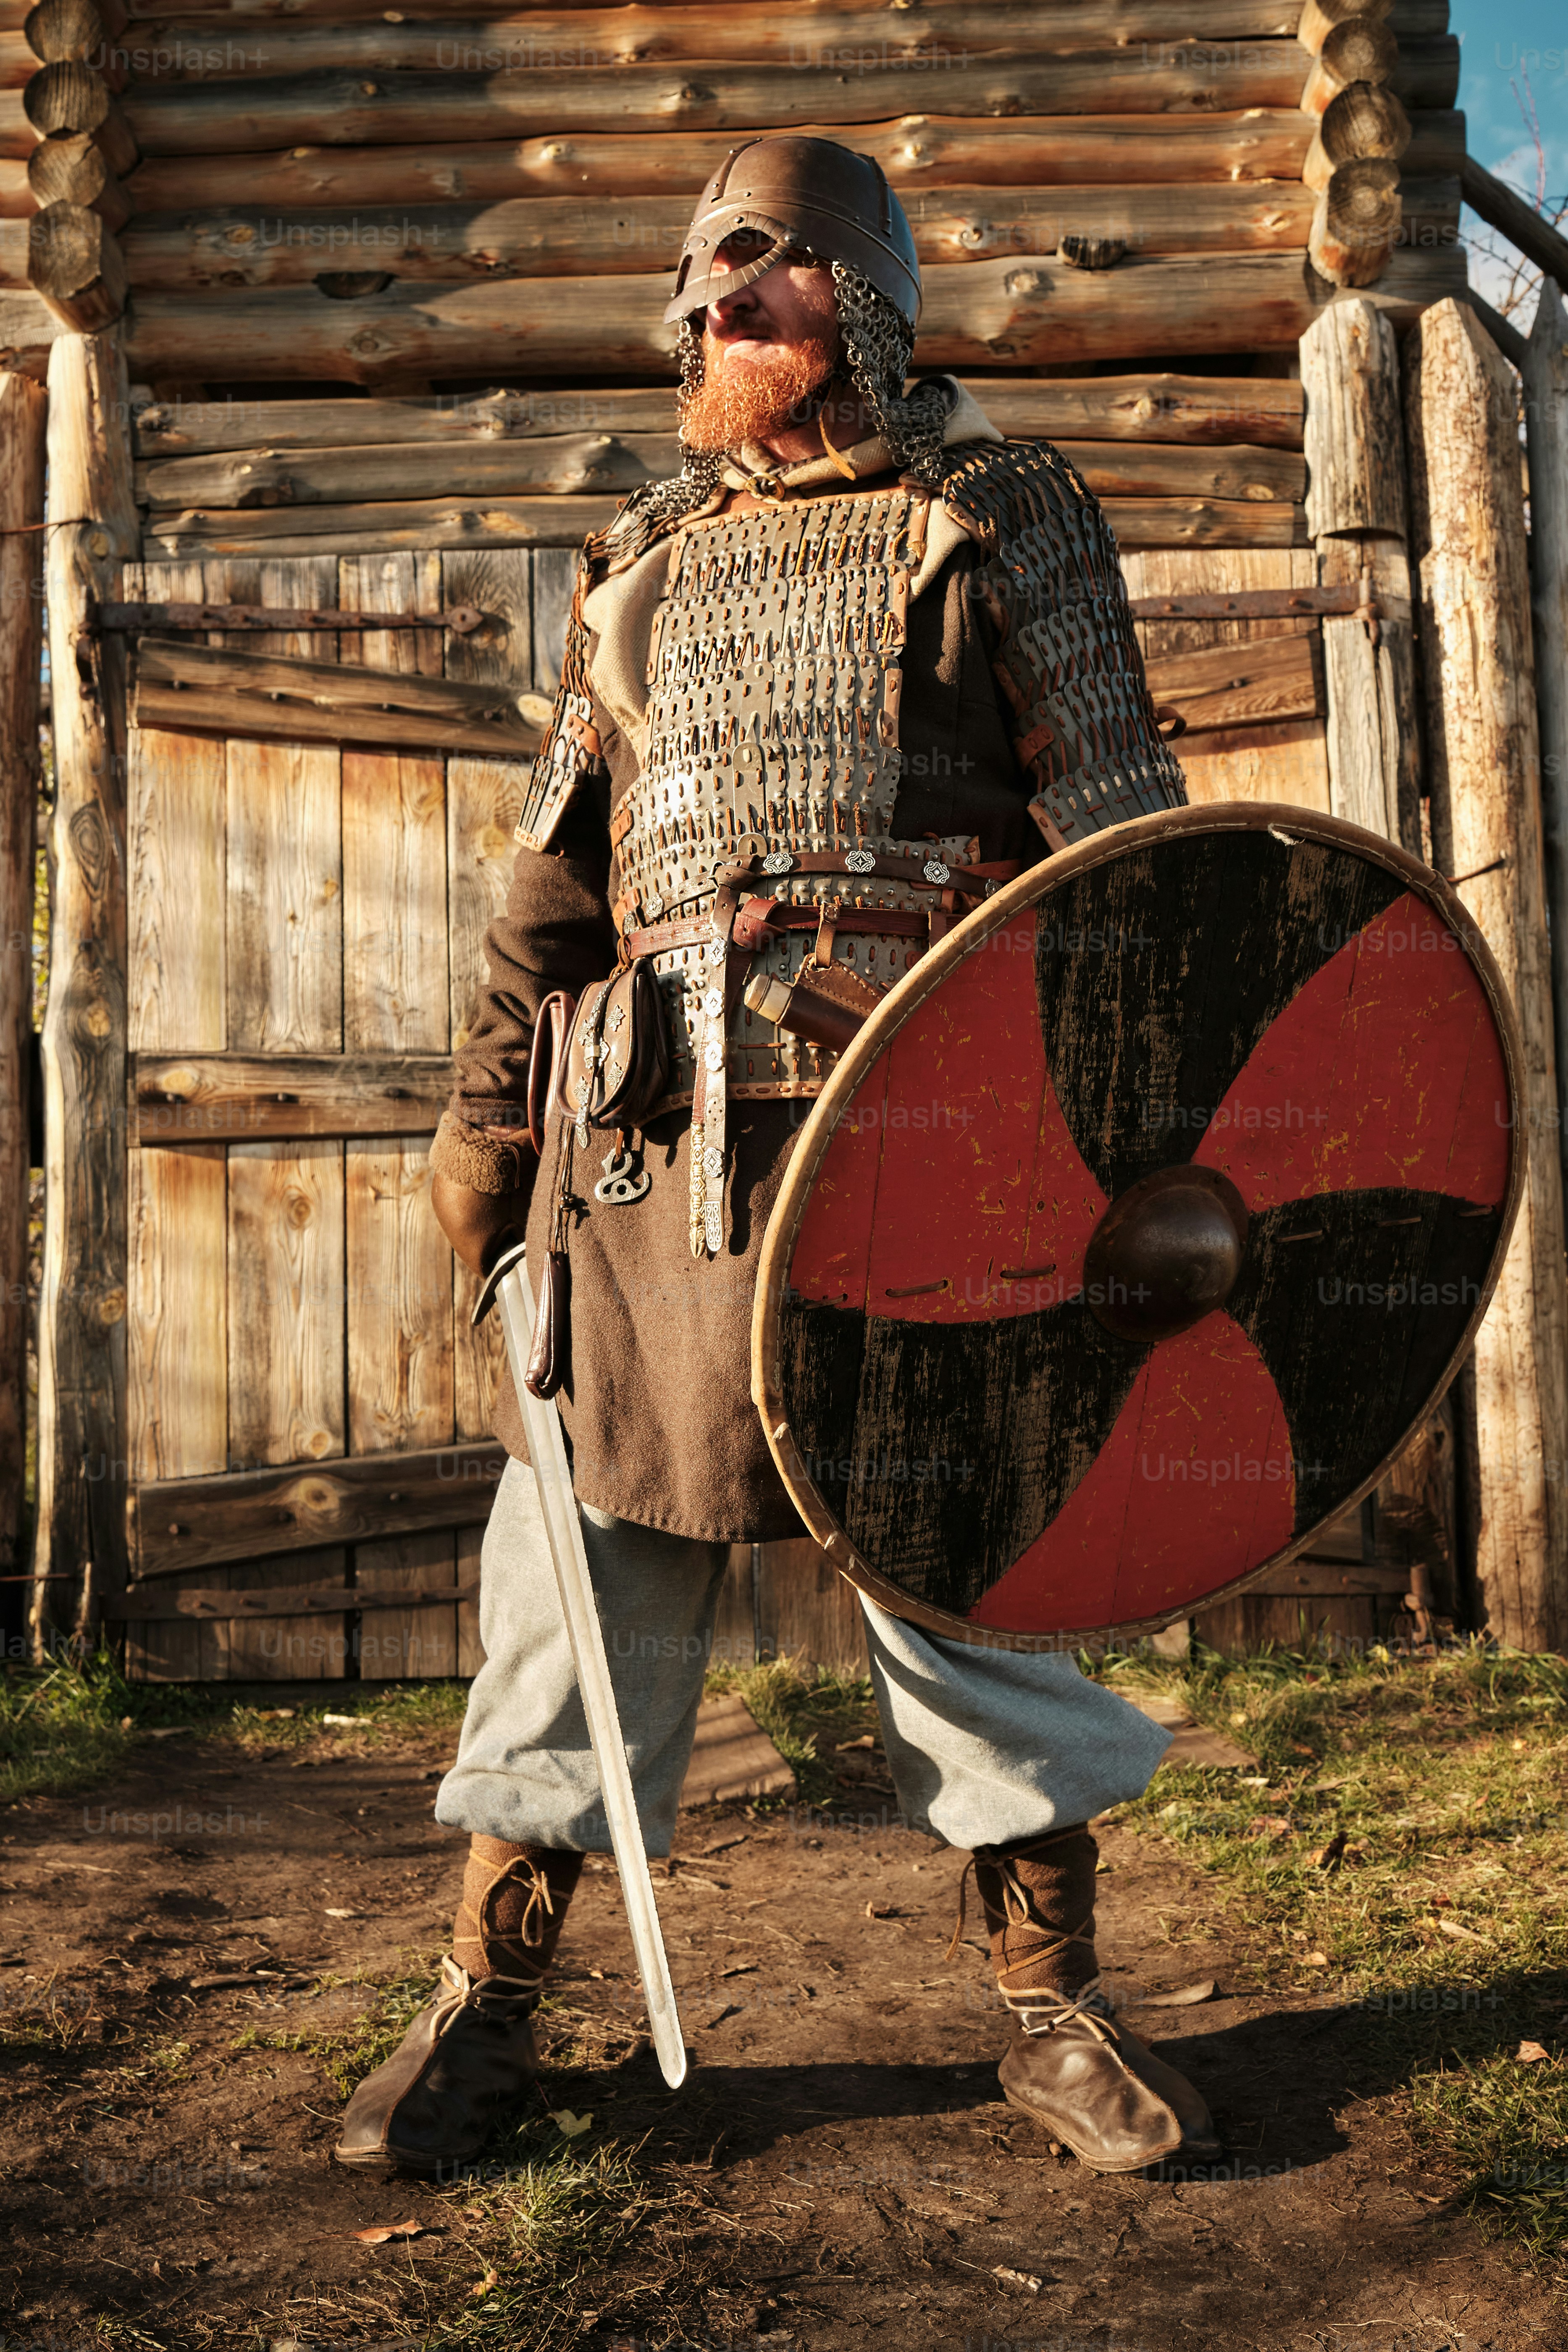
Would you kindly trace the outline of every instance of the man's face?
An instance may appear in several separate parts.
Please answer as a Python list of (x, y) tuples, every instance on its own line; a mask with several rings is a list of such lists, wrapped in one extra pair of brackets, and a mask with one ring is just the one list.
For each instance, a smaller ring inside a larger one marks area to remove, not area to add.
[[(703, 383), (683, 410), (681, 430), (689, 445), (699, 449), (729, 449), (784, 426), (831, 374), (838, 352), (838, 340), (831, 269), (797, 251), (731, 294), (717, 293), (705, 312), (703, 330)], [(739, 270), (770, 249), (772, 238), (744, 230), (725, 242), (715, 257), (715, 271)]]

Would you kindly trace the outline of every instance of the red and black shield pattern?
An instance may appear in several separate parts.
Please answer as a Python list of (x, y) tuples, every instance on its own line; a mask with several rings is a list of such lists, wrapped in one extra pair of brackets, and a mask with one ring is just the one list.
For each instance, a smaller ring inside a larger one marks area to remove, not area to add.
[[(1034, 868), (916, 968), (857, 1041), (813, 1115), (769, 1228), (754, 1330), (757, 1397), (785, 1481), (831, 1555), (889, 1607), (972, 1639), (1018, 1640), (1160, 1623), (1279, 1561), (1368, 1487), (1441, 1390), (1490, 1296), (1523, 1175), (1515, 1106), (1516, 1032), (1496, 966), (1454, 897), (1419, 863), (1357, 828), (1289, 808), (1238, 804), (1152, 816)], [(1188, 1167), (1223, 1176), (1245, 1205), (1245, 1242), (1225, 1302), (1173, 1336), (1150, 1339), (1107, 1327), (1084, 1257), (1108, 1211), (1158, 1171)]]

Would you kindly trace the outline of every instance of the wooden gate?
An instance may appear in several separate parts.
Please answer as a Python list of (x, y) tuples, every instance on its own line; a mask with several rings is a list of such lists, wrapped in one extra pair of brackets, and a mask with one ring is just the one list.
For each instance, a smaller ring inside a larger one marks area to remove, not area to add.
[[(468, 1329), (471, 1286), (428, 1213), (426, 1152), (483, 971), (482, 934), (504, 899), (524, 767), (516, 760), (246, 739), (132, 725), (128, 762), (129, 1008), (128, 1431), (132, 1588), (124, 1602), (132, 1671), (147, 1676), (258, 1677), (468, 1674), (476, 1669), (478, 1543), (502, 1456), (488, 1437), (498, 1340)], [(148, 564), (126, 570), (125, 599), (429, 616), (427, 629), (200, 635), (185, 642), (494, 685), (515, 696), (552, 692), (574, 558), (517, 550)], [(487, 617), (468, 635), (442, 629), (436, 616), (468, 604)]]

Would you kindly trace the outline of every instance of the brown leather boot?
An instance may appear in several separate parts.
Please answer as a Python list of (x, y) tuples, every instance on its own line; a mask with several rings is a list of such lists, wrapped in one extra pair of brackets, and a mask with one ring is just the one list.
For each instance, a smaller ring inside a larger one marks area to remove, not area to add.
[(976, 1849), (973, 1863), (985, 1911), (999, 1987), (1013, 2015), (1013, 2040), (998, 2071), (1006, 2099), (1069, 2147), (1086, 2166), (1100, 2172), (1131, 2172), (1164, 2160), (1210, 2161), (1222, 2147), (1202, 2095), (1117, 2020), (1099, 1982), (1093, 1932), (1097, 1845), (1085, 1825), (1076, 1825), (1008, 1848)]
[(437, 1996), (414, 2021), (395, 2054), (357, 2086), (345, 2114), (335, 2158), (346, 2165), (396, 2165), (437, 2177), (469, 2161), (481, 2149), (502, 2113), (525, 2092), (539, 2065), (531, 2020), (582, 1865), (582, 1854), (474, 1836), (454, 1929), (454, 1953), (443, 1962)]

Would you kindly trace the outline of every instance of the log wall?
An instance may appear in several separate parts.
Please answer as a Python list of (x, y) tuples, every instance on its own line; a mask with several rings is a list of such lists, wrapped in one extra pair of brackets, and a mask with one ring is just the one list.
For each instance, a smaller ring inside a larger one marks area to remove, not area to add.
[[(1310, 543), (1298, 340), (1355, 290), (1398, 331), (1462, 285), (1458, 56), (1441, 0), (1399, 0), (1359, 47), (1302, 0), (997, 0), (986, 6), (722, 8), (707, 0), (555, 10), (340, 0), (307, 17), (272, 0), (131, 14), (100, 0), (102, 39), (68, 45), (50, 12), (0, 0), (0, 364), (41, 376), (58, 337), (121, 311), (142, 557), (119, 583), (127, 604), (259, 604), (292, 616), (277, 630), (124, 624), (129, 635), (125, 1453), (130, 1487), (128, 1590), (107, 1601), (139, 1674), (251, 1676), (471, 1671), (478, 1535), (496, 1461), (485, 1434), (493, 1357), (476, 1346), (424, 1202), (426, 1153), (508, 868), (519, 766), (553, 686), (574, 549), (636, 484), (672, 465), (670, 336), (658, 315), (696, 189), (741, 134), (761, 128), (817, 129), (879, 156), (910, 212), (927, 286), (916, 364), (956, 369), (1006, 433), (1056, 439), (1101, 497), (1123, 548), (1156, 694), (1184, 710), (1192, 795), (1331, 802), (1323, 618), (1277, 601), (1338, 578)], [(1211, 1638), (1295, 1638), (1308, 1612), (1370, 1639), (1405, 1587), (1368, 1518), (1236, 1618), (1204, 1621)], [(759, 1591), (767, 1642), (847, 1664), (859, 1641), (847, 1595), (790, 1546), (768, 1548)], [(434, 618), (467, 604), (485, 615), (479, 629), (332, 627), (333, 612)], [(1170, 615), (1164, 602), (1263, 591), (1275, 612)], [(725, 1622), (747, 1615), (752, 1564), (739, 1551)], [(1076, 267), (1083, 239), (1117, 257), (1106, 269)]]

